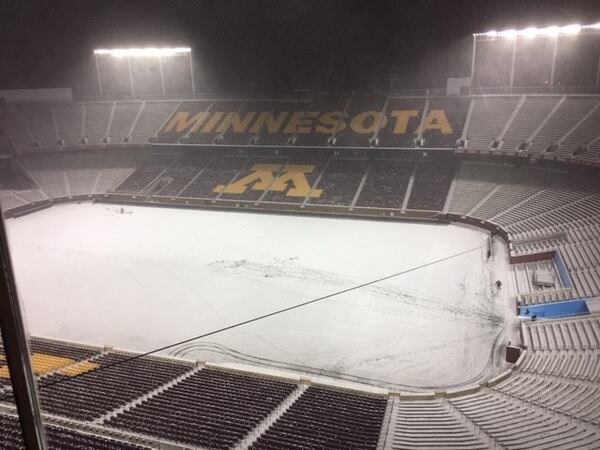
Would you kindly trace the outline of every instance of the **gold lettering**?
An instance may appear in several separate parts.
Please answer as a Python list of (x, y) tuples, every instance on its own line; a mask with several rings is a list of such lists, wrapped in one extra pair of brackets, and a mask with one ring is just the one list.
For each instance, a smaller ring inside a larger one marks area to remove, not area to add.
[(315, 126), (315, 131), (319, 133), (326, 134), (332, 134), (335, 132), (340, 132), (344, 130), (347, 126), (343, 118), (343, 111), (334, 111), (322, 114), (319, 119), (319, 125)]
[(214, 128), (220, 120), (224, 114), (223, 112), (215, 112), (202, 129), (201, 131), (204, 133), (211, 133)]
[(189, 118), (190, 113), (183, 111), (178, 111), (172, 118), (168, 123), (163, 130), (163, 132), (171, 132), (174, 128), (176, 132), (182, 132), (191, 127), (190, 133), (196, 132), (204, 122), (210, 113), (204, 111), (197, 113), (191, 118)]
[(215, 132), (222, 133), (227, 131), (229, 127), (232, 127), (234, 133), (241, 133), (245, 132), (247, 128), (255, 117), (256, 112), (248, 112), (242, 120), (238, 112), (229, 112), (225, 117)]
[[(427, 116), (424, 122), (422, 131), (431, 130), (439, 130), (443, 134), (452, 134), (453, 132), (452, 128), (444, 111), (445, 110), (431, 110)], [(415, 133), (421, 133), (421, 128), (420, 126)]]
[(281, 165), (277, 164), (254, 164), (251, 169), (251, 173), (227, 186), (223, 185), (219, 185), (214, 188), (213, 192), (221, 192), (231, 194), (241, 194), (245, 192), (248, 186), (252, 185), (251, 190), (266, 190), (273, 181), (273, 172), (276, 172), (280, 169)]
[(239, 180), (234, 182), (229, 185), (218, 185), (213, 190), (214, 193), (243, 194), (249, 187), (255, 191), (263, 191), (268, 189), (275, 192), (283, 192), (290, 187), (286, 194), (289, 197), (305, 197), (310, 194), (310, 196), (318, 198), (322, 193), (322, 189), (316, 189), (310, 192), (311, 186), (305, 174), (313, 173), (315, 166), (309, 165), (287, 165), (283, 167), (281, 175), (275, 178), (273, 174), (278, 172), (281, 168), (281, 164), (254, 164), (251, 169), (251, 172)]
[(287, 134), (295, 134), (297, 131), (302, 122), (302, 120), (305, 114), (305, 112), (301, 111), (303, 112), (293, 112), (283, 132)]
[(393, 131), (394, 134), (405, 134), (407, 130), (408, 125), (410, 118), (418, 116), (418, 110), (393, 110), (390, 115), (391, 117), (396, 119)]
[(368, 111), (357, 114), (351, 121), (350, 127), (355, 133), (362, 134), (371, 134), (387, 125), (387, 117), (382, 113), (378, 111)]
[(271, 112), (261, 112), (256, 119), (249, 131), (251, 133), (259, 133), (266, 127), (268, 133), (273, 134), (278, 133), (287, 117), (289, 113), (287, 112), (280, 112), (276, 118), (274, 118)]
[[(270, 190), (278, 192), (284, 192), (290, 182), (292, 183), (292, 187), (287, 191), (286, 196), (291, 197), (306, 197), (309, 193), (311, 187), (305, 175), (313, 172), (315, 166), (309, 165), (286, 165), (283, 169), (283, 173), (275, 179)], [(315, 189), (310, 194), (311, 197), (318, 198), (322, 193), (322, 189)]]
[(314, 120), (319, 116), (319, 112), (315, 111), (307, 111), (301, 120), (296, 132), (302, 134), (307, 134), (311, 133), (313, 125)]

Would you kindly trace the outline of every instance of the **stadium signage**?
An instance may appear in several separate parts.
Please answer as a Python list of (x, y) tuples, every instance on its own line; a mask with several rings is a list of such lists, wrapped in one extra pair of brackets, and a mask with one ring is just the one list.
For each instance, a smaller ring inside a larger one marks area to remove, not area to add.
[(250, 173), (238, 180), (228, 185), (219, 185), (214, 188), (213, 192), (217, 193), (236, 194), (243, 194), (249, 187), (254, 191), (263, 191), (268, 190), (274, 192), (285, 192), (288, 187), (291, 187), (286, 193), (287, 197), (304, 197), (309, 196), (313, 198), (318, 198), (322, 193), (322, 189), (312, 189), (306, 175), (314, 171), (315, 165), (300, 165), (290, 164), (286, 165), (274, 164), (254, 164), (251, 168)]
[(393, 134), (402, 135), (408, 133), (417, 134), (429, 130), (437, 131), (447, 136), (454, 133), (444, 109), (431, 109), (421, 122), (419, 110), (393, 110), (386, 113), (373, 110), (360, 112), (350, 117), (339, 111), (322, 112), (316, 111), (283, 111), (275, 113), (268, 111), (251, 111), (241, 114), (237, 112), (205, 111), (198, 112), (178, 111), (167, 122), (161, 133), (178, 133), (188, 135), (196, 133), (223, 133), (227, 132), (256, 134), (263, 133), (276, 134), (280, 133), (292, 135), (317, 133), (331, 135), (347, 130), (360, 135), (371, 135), (389, 125)]

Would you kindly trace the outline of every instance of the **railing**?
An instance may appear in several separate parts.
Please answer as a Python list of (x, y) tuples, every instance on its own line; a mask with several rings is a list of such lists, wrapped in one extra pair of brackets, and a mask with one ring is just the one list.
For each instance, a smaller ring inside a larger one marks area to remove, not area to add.
[(466, 95), (489, 95), (512, 94), (526, 95), (537, 94), (579, 94), (583, 95), (588, 94), (600, 94), (600, 88), (592, 86), (542, 86), (520, 87), (485, 87), (465, 86), (461, 88), (461, 94)]

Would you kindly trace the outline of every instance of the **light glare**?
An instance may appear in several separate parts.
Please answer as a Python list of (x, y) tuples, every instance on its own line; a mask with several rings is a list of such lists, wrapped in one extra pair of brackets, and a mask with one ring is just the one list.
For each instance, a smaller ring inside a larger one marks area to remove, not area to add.
[(520, 36), (528, 38), (534, 38), (538, 32), (538, 29), (534, 27), (530, 27), (519, 31), (518, 34)]
[(191, 49), (187, 47), (177, 47), (173, 48), (131, 48), (101, 49), (94, 50), (94, 54), (99, 55), (108, 55), (116, 57), (148, 57), (171, 56), (188, 53), (190, 53)]
[(581, 25), (577, 24), (573, 24), (565, 26), (564, 26), (560, 28), (560, 32), (564, 34), (576, 34), (580, 32), (582, 27)]
[(550, 36), (553, 37), (558, 35), (561, 29), (557, 26), (549, 26), (551, 27), (541, 28), (537, 30), (538, 34), (546, 36)]
[(508, 30), (504, 30), (498, 33), (498, 36), (511, 39), (516, 38), (518, 34), (518, 31), (514, 29), (510, 29)]

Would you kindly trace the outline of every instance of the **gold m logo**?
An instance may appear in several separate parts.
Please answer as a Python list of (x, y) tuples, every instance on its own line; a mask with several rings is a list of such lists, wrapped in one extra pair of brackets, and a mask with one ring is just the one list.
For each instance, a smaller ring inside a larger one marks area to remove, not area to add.
[(213, 192), (217, 193), (238, 194), (242, 194), (249, 188), (255, 191), (263, 191), (267, 190), (277, 192), (285, 192), (287, 188), (286, 196), (291, 197), (306, 197), (310, 192), (310, 197), (319, 198), (322, 192), (321, 188), (312, 190), (306, 175), (313, 172), (316, 166), (312, 165), (296, 165), (292, 164), (283, 166), (279, 164), (254, 164), (251, 169), (250, 173), (242, 178), (228, 185), (219, 185), (214, 188)]

